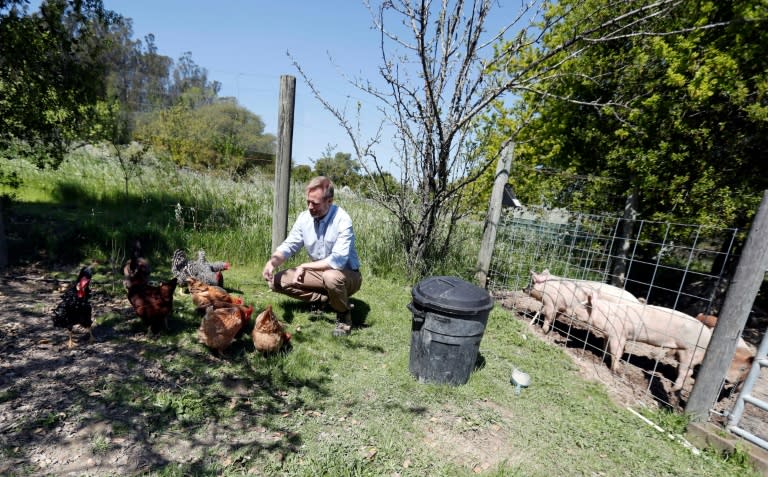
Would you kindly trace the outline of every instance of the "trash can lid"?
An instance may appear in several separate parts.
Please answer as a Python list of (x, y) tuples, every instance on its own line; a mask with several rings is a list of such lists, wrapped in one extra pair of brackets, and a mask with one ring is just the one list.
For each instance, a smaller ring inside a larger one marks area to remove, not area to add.
[(448, 276), (437, 276), (427, 278), (419, 282), (412, 290), (413, 301), (423, 307), (455, 314), (477, 314), (489, 310), (493, 307), (493, 301), (488, 292), (484, 289), (456, 277)]

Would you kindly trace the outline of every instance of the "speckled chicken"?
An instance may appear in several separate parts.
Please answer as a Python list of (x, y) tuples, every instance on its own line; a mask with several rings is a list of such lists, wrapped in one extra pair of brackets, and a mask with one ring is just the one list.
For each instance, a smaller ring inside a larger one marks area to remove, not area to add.
[(92, 307), (89, 301), (90, 295), (90, 282), (92, 278), (92, 271), (90, 267), (83, 267), (79, 273), (77, 278), (63, 293), (60, 301), (53, 311), (53, 326), (68, 329), (69, 333), (68, 348), (74, 348), (73, 335), (73, 329), (74, 325), (78, 325), (87, 328), (89, 332), (89, 341), (93, 343), (94, 339), (92, 332)]
[(256, 318), (252, 332), (252, 339), (256, 350), (262, 353), (267, 354), (277, 352), (290, 342), (291, 335), (285, 331), (284, 327), (277, 319), (272, 309), (272, 305), (268, 305), (266, 309), (261, 313)]
[(171, 265), (171, 271), (173, 275), (178, 278), (180, 283), (186, 284), (188, 278), (192, 277), (204, 283), (219, 286), (223, 286), (223, 275), (222, 271), (230, 269), (230, 263), (225, 261), (207, 262), (204, 250), (199, 250), (197, 260), (193, 261), (189, 261), (184, 250), (178, 249), (173, 254)]
[(234, 305), (239, 305), (243, 304), (242, 298), (230, 294), (223, 288), (218, 286), (206, 284), (191, 277), (187, 279), (188, 287), (193, 302), (200, 313), (204, 313), (209, 306), (216, 308), (230, 307)]
[(220, 308), (208, 307), (198, 330), (198, 338), (199, 342), (217, 351), (220, 356), (224, 352), (243, 331), (245, 327), (250, 320), (253, 310), (253, 306), (235, 305), (230, 307)]

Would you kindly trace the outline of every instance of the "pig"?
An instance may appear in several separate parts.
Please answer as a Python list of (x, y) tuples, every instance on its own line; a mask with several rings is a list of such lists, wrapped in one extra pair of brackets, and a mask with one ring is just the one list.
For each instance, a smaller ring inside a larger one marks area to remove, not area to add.
[[(713, 332), (700, 321), (684, 313), (664, 307), (627, 302), (616, 303), (603, 299), (598, 293), (592, 292), (587, 297), (587, 308), (591, 325), (604, 331), (607, 339), (607, 346), (611, 357), (611, 371), (616, 372), (627, 341), (631, 340), (673, 350), (678, 361), (677, 376), (672, 388), (672, 392), (681, 391), (686, 380), (692, 376), (694, 367), (701, 363)], [(726, 375), (727, 382), (736, 385), (745, 379), (754, 359), (754, 354), (744, 340), (740, 338), (734, 357)]]
[(542, 326), (543, 333), (548, 333), (556, 315), (560, 313), (574, 316), (582, 321), (588, 321), (587, 311), (584, 307), (588, 293), (594, 291), (600, 293), (602, 298), (609, 301), (621, 302), (626, 301), (639, 303), (638, 299), (630, 293), (620, 288), (599, 282), (584, 280), (572, 280), (552, 275), (545, 269), (541, 274), (531, 270), (531, 284), (524, 290), (531, 296), (542, 301), (544, 320)]
[(535, 283), (526, 290), (533, 297), (543, 302), (542, 311), (544, 318), (542, 329), (546, 334), (550, 331), (552, 322), (558, 313), (575, 316), (580, 320), (585, 321), (589, 319), (587, 311), (583, 304), (579, 301), (579, 297), (586, 296), (586, 292), (580, 289), (578, 285), (573, 281), (561, 280), (552, 280)]

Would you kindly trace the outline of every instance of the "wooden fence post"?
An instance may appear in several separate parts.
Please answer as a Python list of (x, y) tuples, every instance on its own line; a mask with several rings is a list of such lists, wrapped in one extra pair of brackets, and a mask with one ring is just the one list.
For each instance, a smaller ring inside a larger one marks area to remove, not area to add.
[(475, 277), (480, 287), (486, 288), (489, 270), (495, 243), (497, 228), (501, 214), (504, 190), (504, 186), (507, 184), (514, 152), (514, 143), (509, 143), (502, 152), (501, 157), (498, 159), (494, 183), (491, 195), (488, 212), (485, 222), (478, 260), (477, 264)]
[(287, 237), (288, 217), (288, 210), (290, 187), (290, 180), (295, 99), (295, 77), (283, 74), (280, 79), (280, 96), (279, 101), (277, 151), (275, 162), (274, 191), (273, 219), (272, 224), (272, 252)]
[(717, 399), (723, 378), (726, 374), (735, 351), (738, 340), (745, 325), (756, 296), (765, 277), (765, 273), (768, 266), (768, 191), (764, 191), (762, 201), (752, 223), (746, 243), (733, 279), (729, 287), (715, 328), (686, 407), (686, 412), (691, 415), (694, 421), (707, 421), (709, 411)]

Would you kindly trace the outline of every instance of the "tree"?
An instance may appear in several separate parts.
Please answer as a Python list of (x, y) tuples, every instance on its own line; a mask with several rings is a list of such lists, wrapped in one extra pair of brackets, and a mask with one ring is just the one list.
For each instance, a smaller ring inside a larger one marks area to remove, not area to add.
[(350, 153), (334, 152), (335, 147), (328, 145), (322, 157), (314, 161), (314, 168), (316, 175), (322, 175), (328, 177), (338, 186), (343, 186), (356, 187), (360, 179), (359, 171), (360, 167), (357, 162), (353, 160)]
[[(757, 0), (735, 2), (687, 2), (677, 15), (659, 20), (665, 30), (685, 32), (661, 37), (632, 37), (610, 44), (594, 46), (561, 70), (560, 78), (549, 86), (549, 96), (541, 102), (536, 119), (520, 138), (525, 145), (518, 150), (517, 190), (531, 201), (545, 193), (549, 202), (592, 210), (621, 210), (627, 203), (627, 191), (637, 192), (634, 214), (652, 220), (696, 223), (718, 227), (745, 227), (756, 207), (768, 182), (760, 171), (768, 124), (766, 100), (768, 36), (765, 32), (766, 17), (755, 16)], [(572, 26), (566, 23), (555, 29), (546, 44), (556, 46), (561, 41), (556, 35)], [(581, 183), (568, 193), (560, 177), (577, 178)], [(719, 25), (717, 28), (685, 30), (687, 25)], [(535, 190), (544, 182), (545, 190)]]
[(393, 144), (398, 155), (395, 159), (401, 177), (397, 188), (382, 180), (390, 158), (377, 155), (382, 129), (372, 138), (363, 138), (355, 122), (344, 110), (329, 103), (295, 60), (294, 64), (317, 98), (345, 129), (353, 144), (357, 158), (371, 183), (370, 187), (375, 199), (397, 218), (410, 274), (416, 277), (428, 274), (439, 265), (450, 243), (457, 222), (468, 210), (461, 204), (467, 187), (495, 163), (508, 137), (497, 151), (481, 156), (480, 141), (473, 128), (480, 116), (505, 95), (530, 91), (546, 94), (546, 85), (558, 79), (558, 71), (584, 51), (595, 45), (635, 35), (654, 34), (652, 19), (674, 13), (679, 1), (661, 0), (654, 2), (626, 1), (622, 12), (602, 8), (596, 12), (603, 21), (599, 23), (576, 23), (570, 31), (562, 35), (557, 45), (534, 54), (548, 32), (574, 14), (574, 9), (537, 1), (522, 3), (519, 11), (495, 32), (488, 33), (486, 24), (495, 1), (487, 0), (433, 2), (429, 1), (391, 0), (374, 7), (368, 4), (380, 41), (382, 63), (379, 68), (381, 85), (369, 79), (350, 79), (351, 83), (375, 99), (384, 115), (384, 122), (395, 128)]
[(17, 1), (0, 1), (0, 147), (7, 148), (15, 141), (22, 140), (40, 152), (37, 156), (39, 166), (48, 163), (56, 166), (63, 159), (64, 151), (89, 128), (93, 107), (106, 95), (105, 80), (107, 72), (102, 56), (103, 46), (99, 35), (105, 25), (114, 22), (118, 16), (112, 12), (104, 9), (101, 0), (68, 1), (64, 0), (46, 0), (40, 6), (39, 12), (30, 15)]
[(193, 61), (191, 52), (185, 52), (178, 60), (172, 73), (173, 81), (170, 90), (171, 101), (176, 102), (180, 100), (185, 101), (189, 107), (194, 108), (199, 106), (212, 104), (217, 97), (222, 85), (217, 81), (209, 82), (207, 76), (207, 70), (199, 66)]
[[(218, 169), (242, 174), (248, 169), (265, 166), (274, 156), (276, 138), (272, 135), (264, 133), (264, 124), (260, 117), (238, 105), (234, 99), (228, 98), (218, 100), (210, 104), (194, 107), (196, 100), (186, 100), (183, 96), (177, 105), (155, 112), (137, 127), (135, 138), (152, 145), (157, 151), (167, 153), (176, 164), (201, 169)], [(192, 87), (191, 94), (196, 97), (197, 93), (196, 89)]]

